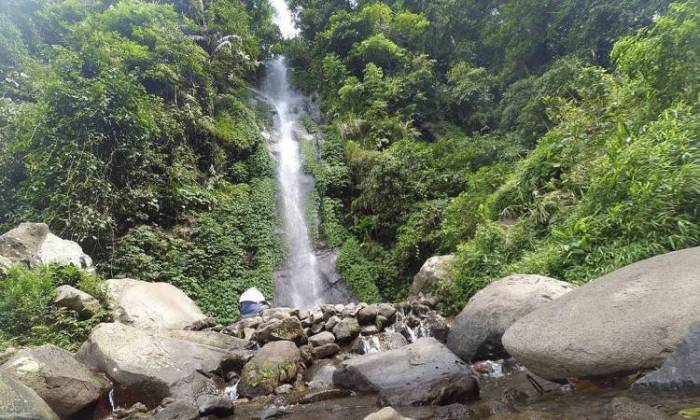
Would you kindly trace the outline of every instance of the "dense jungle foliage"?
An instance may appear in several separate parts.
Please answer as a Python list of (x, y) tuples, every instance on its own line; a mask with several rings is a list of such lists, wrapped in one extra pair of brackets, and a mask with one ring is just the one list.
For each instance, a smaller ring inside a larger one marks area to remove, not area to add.
[(271, 295), (274, 269), (282, 258), (276, 227), (274, 169), (261, 131), (270, 115), (255, 100), (248, 87), (257, 83), (260, 64), (280, 35), (271, 21), (272, 10), (266, 0), (145, 1), (125, 0), (0, 0), (0, 231), (5, 231), (24, 221), (46, 222), (58, 236), (77, 241), (98, 262), (98, 275), (84, 281), (57, 268), (12, 269), (0, 283), (0, 337), (12, 338), (19, 344), (50, 342), (70, 348), (84, 339), (91, 326), (105, 315), (82, 321), (76, 314), (51, 308), (54, 287), (65, 283), (96, 290), (101, 278), (129, 276), (145, 280), (172, 282), (196, 300), (206, 313), (223, 322), (238, 318), (238, 295), (253, 284)]
[(598, 0), (389, 0), (385, 1), (291, 0), (301, 35), (281, 43), (267, 0), (0, 0), (0, 233), (23, 221), (46, 222), (58, 236), (78, 241), (97, 262), (97, 276), (54, 267), (13, 269), (0, 275), (0, 338), (20, 345), (49, 342), (73, 349), (96, 323), (109, 318), (103, 312), (89, 319), (50, 306), (54, 287), (70, 283), (101, 298), (100, 278), (127, 276), (175, 284), (196, 300), (207, 314), (224, 323), (238, 318), (238, 294), (252, 285), (271, 296), (274, 270), (284, 259), (277, 231), (275, 172), (261, 128), (269, 123), (270, 114), (250, 90), (272, 52), (285, 50), (297, 86), (320, 103), (323, 121), (304, 120), (306, 128), (324, 138), (318, 151), (306, 150), (304, 166), (317, 180), (311, 201), (321, 223), (310, 230), (315, 239), (339, 250), (338, 270), (363, 301), (405, 298), (412, 277), (430, 255), (455, 253), (454, 281), (438, 285), (437, 294), (452, 311), (488, 282), (514, 272), (538, 273), (579, 284), (644, 257), (700, 244), (700, 1), (628, 0), (614, 2)]
[(537, 273), (580, 284), (644, 257), (700, 244), (699, 206), (700, 202), (700, 0), (676, 2), (636, 0), (614, 2), (595, 0), (347, 1), (293, 0), (302, 34), (287, 45), (298, 85), (319, 98), (325, 118), (322, 159), (310, 168), (317, 178), (319, 211), (324, 221), (321, 238), (341, 250), (338, 267), (361, 298), (371, 301), (404, 297), (411, 279), (426, 259), (434, 254), (457, 253), (454, 282), (439, 285), (439, 295), (454, 311), (489, 281), (514, 272)]

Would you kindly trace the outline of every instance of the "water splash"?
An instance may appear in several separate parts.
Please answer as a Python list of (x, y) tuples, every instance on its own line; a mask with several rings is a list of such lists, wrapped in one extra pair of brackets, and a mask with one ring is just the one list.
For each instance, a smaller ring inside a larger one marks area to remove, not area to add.
[(236, 380), (233, 384), (228, 386), (224, 389), (224, 393), (230, 400), (234, 401), (238, 399), (239, 395), (238, 391), (238, 387), (240, 380)]

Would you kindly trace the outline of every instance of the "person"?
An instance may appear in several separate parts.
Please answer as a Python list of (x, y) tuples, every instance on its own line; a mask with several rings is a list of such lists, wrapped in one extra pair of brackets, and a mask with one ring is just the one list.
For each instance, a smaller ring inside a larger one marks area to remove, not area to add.
[(260, 315), (266, 309), (270, 308), (264, 296), (257, 288), (253, 287), (248, 289), (241, 295), (239, 300), (241, 317), (246, 318)]

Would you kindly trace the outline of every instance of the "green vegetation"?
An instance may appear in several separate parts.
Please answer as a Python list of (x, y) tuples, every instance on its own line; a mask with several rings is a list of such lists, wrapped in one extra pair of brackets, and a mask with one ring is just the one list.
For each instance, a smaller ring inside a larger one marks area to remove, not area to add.
[(282, 256), (275, 233), (274, 176), (265, 141), (259, 133), (265, 121), (265, 111), (257, 108), (248, 87), (256, 82), (259, 64), (279, 35), (270, 20), (271, 8), (265, 0), (150, 1), (128, 0), (103, 0), (87, 2), (71, 0), (9, 0), (0, 13), (0, 199), (0, 226), (3, 231), (22, 221), (44, 221), (61, 237), (78, 241), (97, 262), (100, 273), (106, 277), (121, 275), (176, 284), (197, 301), (208, 314), (223, 322), (238, 317), (237, 300), (239, 293), (254, 284), (268, 293), (272, 290), (272, 272)]
[(86, 292), (99, 299), (104, 306), (106, 302), (99, 277), (72, 267), (43, 267), (32, 269), (17, 266), (12, 268), (4, 275), (0, 275), (0, 338), (0, 350), (8, 346), (28, 346), (49, 343), (74, 351), (84, 342), (95, 325), (109, 320), (106, 311), (102, 311), (87, 319), (82, 319), (76, 311), (52, 306), (57, 286), (70, 285)]
[(700, 2), (628, 1), (621, 2), (585, 1), (442, 1), (327, 2), (296, 0), (303, 37), (287, 43), (298, 84), (310, 92), (318, 90), (327, 119), (320, 163), (310, 168), (317, 178), (323, 239), (340, 249), (339, 270), (364, 300), (403, 298), (413, 275), (430, 255), (456, 252), (455, 283), (440, 285), (439, 296), (454, 310), (458, 310), (471, 295), (492, 280), (514, 272), (531, 272), (580, 283), (645, 257), (700, 244), (700, 155), (698, 140), (700, 136)]

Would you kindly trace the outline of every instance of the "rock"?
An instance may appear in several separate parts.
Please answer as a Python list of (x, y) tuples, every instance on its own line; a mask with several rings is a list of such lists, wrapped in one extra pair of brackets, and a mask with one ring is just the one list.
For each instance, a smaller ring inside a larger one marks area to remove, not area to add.
[(339, 314), (335, 306), (336, 305), (328, 304), (322, 304), (321, 306), (320, 304), (320, 309), (323, 315), (323, 320), (326, 321), (332, 316)]
[(335, 316), (330, 317), (328, 321), (326, 321), (325, 326), (325, 330), (328, 331), (332, 331), (333, 328), (339, 323), (341, 319), (337, 316), (333, 315)]
[(310, 329), (311, 334), (315, 335), (325, 330), (325, 323), (322, 321), (312, 325)]
[(377, 305), (377, 316), (381, 316), (385, 318), (389, 321), (392, 321), (397, 311), (394, 305), (386, 303), (381, 303)]
[(412, 420), (409, 418), (403, 416), (391, 407), (386, 407), (382, 409), (365, 417), (364, 420)]
[(201, 394), (196, 397), (196, 402), (199, 413), (202, 416), (208, 416), (210, 415), (218, 417), (224, 417), (234, 415), (234, 409), (232, 401), (227, 397), (223, 395), (207, 394)]
[(408, 344), (408, 342), (402, 334), (394, 332), (384, 332), (370, 337), (358, 337), (352, 342), (351, 352), (361, 354), (382, 352), (399, 348)]
[(433, 311), (430, 311), (425, 317), (422, 322), (423, 327), (427, 332), (428, 336), (432, 337), (445, 344), (448, 339), (450, 330), (450, 326), (445, 318)]
[(492, 360), (508, 357), (501, 343), (502, 335), (514, 322), (541, 306), (552, 301), (575, 289), (571, 284), (547, 277), (535, 275), (513, 275), (493, 282), (475, 294), (457, 317), (448, 335), (447, 346), (465, 361), (480, 360)]
[(375, 322), (375, 325), (378, 331), (382, 331), (387, 325), (390, 321), (385, 317), (381, 315), (377, 315)]
[(314, 389), (325, 389), (333, 387), (333, 374), (336, 369), (336, 365), (332, 360), (326, 359), (325, 360), (321, 359), (316, 361), (304, 372), (304, 376), (307, 381), (307, 387)]
[(274, 341), (263, 346), (245, 366), (242, 372), (238, 388), (240, 395), (251, 398), (272, 393), (279, 385), (293, 381), (296, 377), (302, 360), (300, 351), (292, 341)]
[(194, 402), (193, 397), (202, 387), (206, 387), (206, 378), (200, 372), (205, 373), (219, 371), (223, 363), (230, 357), (230, 353), (221, 349), (174, 338), (159, 336), (152, 332), (117, 323), (98, 325), (92, 332), (88, 340), (83, 344), (76, 357), (89, 368), (106, 373), (118, 384), (128, 389), (130, 393), (141, 394), (149, 399), (141, 401), (151, 407), (155, 407), (166, 397), (173, 397), (179, 400)]
[(255, 340), (263, 344), (273, 341), (292, 341), (299, 345), (306, 343), (306, 336), (300, 321), (294, 318), (288, 318), (280, 320), (275, 319), (265, 324), (256, 331)]
[(176, 401), (157, 409), (153, 416), (154, 420), (195, 420), (200, 419), (199, 410), (192, 405), (185, 403)]
[(340, 321), (333, 329), (333, 333), (335, 336), (337, 341), (343, 343), (349, 342), (356, 337), (357, 337), (360, 332), (360, 326), (358, 322), (355, 318), (345, 318)]
[(472, 418), (475, 418), (475, 414), (468, 406), (461, 404), (457, 403), (439, 407), (435, 410), (435, 420), (464, 420)]
[(629, 398), (623, 397), (617, 397), (612, 400), (608, 409), (608, 420), (637, 420), (641, 419), (648, 420), (666, 420), (668, 417), (658, 410), (647, 405), (639, 403)]
[(4, 274), (8, 272), (10, 268), (14, 265), (14, 262), (8, 258), (4, 257), (0, 254), (0, 274)]
[(452, 255), (447, 255), (443, 256), (435, 256), (428, 259), (414, 277), (410, 292), (414, 297), (421, 293), (426, 294), (430, 294), (438, 282), (445, 281), (452, 282), (452, 276), (450, 272), (456, 258)]
[(278, 386), (275, 390), (275, 394), (280, 395), (288, 394), (292, 392), (294, 390), (294, 386), (290, 384), (285, 384)]
[(92, 372), (80, 363), (68, 352), (52, 345), (44, 345), (39, 347), (21, 350), (0, 367), (0, 373), (4, 376), (10, 376), (31, 388), (62, 418), (67, 418), (97, 401), (110, 387), (109, 382), (103, 377)]
[(59, 420), (59, 418), (45, 402), (31, 389), (8, 375), (0, 374), (0, 416), (5, 419)]
[(318, 347), (313, 347), (311, 350), (312, 357), (316, 359), (321, 359), (331, 357), (340, 352), (340, 348), (337, 344), (333, 343), (329, 343)]
[(377, 334), (379, 331), (376, 325), (366, 325), (361, 327), (361, 331), (360, 332), (362, 336), (367, 336)]
[(263, 321), (267, 321), (271, 319), (284, 319), (289, 318), (293, 316), (298, 316), (300, 310), (291, 308), (279, 307), (274, 308), (270, 308), (263, 311), (262, 316)]
[(62, 239), (51, 233), (47, 225), (42, 223), (21, 223), (19, 226), (0, 236), (0, 255), (13, 262), (25, 263), (30, 266), (53, 264), (64, 266), (73, 265), (79, 268), (92, 269), (93, 263), (91, 258), (83, 252), (82, 248), (75, 242)]
[(362, 392), (379, 392), (382, 401), (389, 404), (414, 405), (436, 404), (441, 405), (469, 401), (478, 397), (478, 385), (471, 376), (469, 367), (437, 340), (430, 338), (422, 338), (411, 344), (401, 348), (381, 353), (368, 354), (342, 362), (334, 374), (333, 381), (337, 386)]
[(166, 330), (158, 332), (158, 335), (187, 341), (194, 343), (226, 350), (241, 350), (253, 348), (255, 346), (250, 341), (212, 331), (199, 331), (177, 330)]
[(647, 374), (632, 385), (632, 389), (636, 391), (650, 391), (655, 395), (663, 392), (692, 397), (700, 395), (700, 324), (695, 324), (674, 352), (667, 358), (659, 369)]
[(368, 306), (361, 309), (357, 314), (357, 319), (360, 325), (365, 325), (374, 324), (376, 317), (378, 314), (378, 304), (372, 304)]
[(206, 317), (192, 300), (179, 289), (167, 283), (153, 283), (130, 279), (112, 279), (106, 281), (108, 298), (113, 311), (114, 319), (122, 323), (142, 329), (161, 330), (175, 329), (181, 330), (199, 321), (204, 321)]
[(308, 393), (302, 397), (299, 401), (300, 404), (307, 404), (334, 399), (347, 397), (351, 395), (351, 391), (347, 390), (334, 388), (330, 389), (315, 390)]
[(102, 306), (98, 300), (89, 294), (68, 285), (64, 285), (57, 288), (55, 297), (53, 302), (56, 307), (64, 307), (75, 311), (83, 318), (90, 318), (99, 312), (102, 308)]
[(335, 343), (335, 336), (329, 332), (325, 331), (320, 333), (313, 336), (309, 337), (309, 343), (315, 347), (322, 346), (326, 344)]
[(700, 306), (697, 301), (700, 294), (700, 246), (658, 256), (632, 264), (593, 281), (532, 312), (519, 320), (507, 330), (502, 340), (507, 351), (532, 372), (547, 379), (556, 380), (574, 377), (591, 378), (624, 374), (659, 367), (668, 355), (669, 349), (676, 349), (693, 324), (700, 319)]

